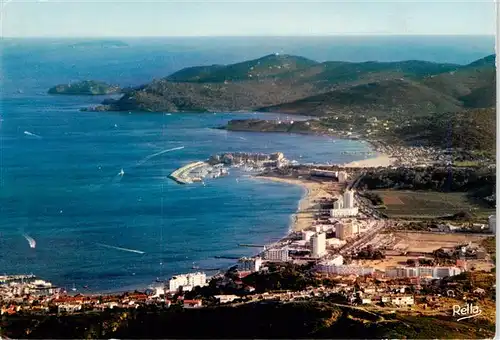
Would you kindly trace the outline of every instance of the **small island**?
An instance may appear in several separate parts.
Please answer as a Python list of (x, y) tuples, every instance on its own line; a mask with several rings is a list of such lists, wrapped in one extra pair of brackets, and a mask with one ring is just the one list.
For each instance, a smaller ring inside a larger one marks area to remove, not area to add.
[(64, 84), (60, 84), (53, 87), (48, 90), (48, 94), (73, 95), (103, 95), (116, 94), (122, 91), (120, 87), (116, 85), (111, 85), (104, 82), (90, 80), (80, 81), (80, 82)]

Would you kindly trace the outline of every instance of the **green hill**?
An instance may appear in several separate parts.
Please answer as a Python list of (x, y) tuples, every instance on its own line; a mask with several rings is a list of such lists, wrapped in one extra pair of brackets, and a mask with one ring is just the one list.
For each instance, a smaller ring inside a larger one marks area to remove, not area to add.
[(495, 102), (495, 75), (494, 56), (489, 56), (467, 65), (444, 64), (413, 60), (396, 62), (367, 62), (357, 63), (333, 61), (320, 63), (298, 56), (272, 54), (261, 58), (234, 64), (190, 67), (176, 72), (165, 78), (128, 90), (121, 100), (106, 104), (105, 110), (176, 111), (252, 111), (261, 109), (266, 111), (287, 112), (307, 115), (326, 116), (342, 113), (369, 115), (419, 116), (434, 113), (457, 111), (467, 108), (488, 107)]
[(482, 150), (491, 154), (495, 154), (496, 144), (496, 108), (488, 108), (486, 109), (471, 109), (460, 112), (449, 112), (436, 114), (426, 117), (422, 117), (410, 126), (403, 127), (393, 132), (402, 140), (411, 143), (416, 143), (445, 148), (450, 147), (457, 149), (472, 150)]
[(203, 66), (187, 68), (174, 73), (166, 78), (166, 80), (178, 82), (218, 83), (228, 81), (237, 81), (259, 79), (267, 78), (307, 68), (318, 64), (317, 62), (298, 56), (271, 54), (258, 59), (243, 62), (229, 65), (221, 65)]
[(304, 114), (318, 116), (341, 114), (360, 114), (368, 112), (372, 115), (379, 117), (388, 116), (392, 117), (401, 115), (420, 116), (432, 112), (455, 111), (460, 110), (462, 105), (459, 100), (413, 81), (393, 79), (350, 87), (310, 97), (289, 103), (259, 109), (260, 111), (281, 112), (292, 114)]

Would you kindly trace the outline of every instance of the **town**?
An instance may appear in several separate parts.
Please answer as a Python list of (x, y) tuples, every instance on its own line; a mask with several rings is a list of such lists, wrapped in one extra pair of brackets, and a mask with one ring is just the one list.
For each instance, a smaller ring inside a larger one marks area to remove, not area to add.
[(264, 177), (276, 176), (276, 180), (306, 181), (320, 186), (321, 190), (310, 191), (296, 216), (293, 230), (280, 241), (267, 245), (252, 258), (241, 257), (234, 266), (209, 278), (203, 271), (176, 275), (164, 282), (159, 282), (146, 291), (104, 295), (92, 295), (72, 294), (32, 275), (0, 276), (0, 292), (1, 314), (11, 315), (22, 312), (41, 314), (81, 313), (87, 311), (102, 311), (112, 309), (135, 309), (150, 305), (162, 308), (177, 306), (184, 308), (200, 308), (225, 304), (234, 305), (275, 301), (282, 303), (315, 299), (330, 299), (341, 305), (360, 306), (364, 308), (400, 308), (421, 313), (442, 313), (449, 316), (452, 301), (474, 301), (482, 297), (494, 294), (495, 284), (488, 285), (478, 279), (471, 285), (478, 273), (490, 273), (495, 269), (491, 251), (487, 249), (496, 229), (496, 215), (489, 215), (487, 224), (480, 225), (479, 232), (468, 233), (456, 226), (451, 229), (421, 232), (396, 229), (402, 222), (382, 217), (380, 212), (356, 188), (365, 170), (346, 168), (327, 170), (321, 168), (291, 166), (284, 176), (283, 168), (263, 173)]

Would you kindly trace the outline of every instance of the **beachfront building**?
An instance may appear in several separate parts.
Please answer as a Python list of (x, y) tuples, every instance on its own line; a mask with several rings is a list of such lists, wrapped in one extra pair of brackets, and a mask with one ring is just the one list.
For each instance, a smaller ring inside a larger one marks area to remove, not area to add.
[(311, 244), (311, 256), (315, 258), (317, 258), (321, 257), (326, 254), (326, 234), (324, 233), (319, 233), (314, 235), (313, 235), (310, 240)]
[(269, 261), (278, 262), (286, 262), (290, 260), (289, 253), (289, 249), (288, 247), (285, 247), (281, 248), (273, 248), (265, 250), (264, 254), (264, 258)]
[(391, 267), (386, 269), (386, 277), (425, 277), (438, 278), (438, 279), (446, 277), (458, 275), (462, 272), (462, 269), (454, 266), (450, 267), (437, 267), (428, 266), (424, 267)]
[(257, 272), (259, 271), (262, 265), (262, 260), (260, 257), (250, 258), (243, 257), (238, 260), (238, 270), (242, 271)]
[(490, 215), (488, 218), (488, 222), (489, 230), (494, 234), (496, 234), (496, 215)]
[(181, 286), (183, 291), (187, 291), (191, 290), (195, 287), (202, 287), (206, 285), (206, 273), (197, 272), (195, 273), (191, 273), (173, 276), (169, 281), (169, 292), (177, 292)]
[(336, 171), (327, 170), (317, 169), (312, 169), (310, 173), (312, 175), (310, 176), (324, 177), (333, 178), (337, 178), (337, 176), (338, 172)]

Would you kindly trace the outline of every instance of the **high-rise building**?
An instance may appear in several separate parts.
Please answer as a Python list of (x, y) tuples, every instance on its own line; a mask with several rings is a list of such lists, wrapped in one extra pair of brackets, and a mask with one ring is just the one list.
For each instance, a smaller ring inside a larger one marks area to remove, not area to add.
[(311, 237), (311, 256), (316, 258), (321, 257), (326, 254), (326, 234), (324, 233), (318, 233)]
[(490, 215), (488, 218), (488, 222), (489, 230), (492, 231), (493, 234), (496, 234), (496, 215)]
[(347, 209), (355, 208), (354, 207), (354, 191), (352, 190), (345, 190), (343, 198), (344, 198), (343, 207)]
[(267, 249), (264, 254), (264, 258), (269, 261), (274, 261), (285, 262), (289, 261), (289, 251), (288, 247), (284, 247), (282, 248), (275, 248)]

